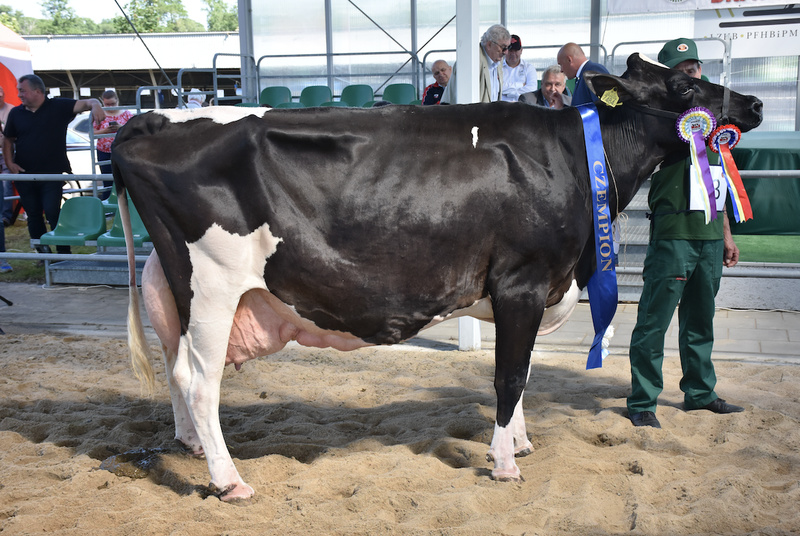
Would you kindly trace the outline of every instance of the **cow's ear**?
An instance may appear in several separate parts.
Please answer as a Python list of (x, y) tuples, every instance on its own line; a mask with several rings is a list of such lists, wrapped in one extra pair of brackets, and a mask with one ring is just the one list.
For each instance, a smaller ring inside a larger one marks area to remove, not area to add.
[(609, 74), (594, 72), (589, 72), (584, 75), (584, 79), (589, 87), (599, 98), (603, 102), (613, 107), (616, 102), (625, 102), (629, 100), (644, 100), (644, 96), (639, 94), (638, 85), (630, 80)]

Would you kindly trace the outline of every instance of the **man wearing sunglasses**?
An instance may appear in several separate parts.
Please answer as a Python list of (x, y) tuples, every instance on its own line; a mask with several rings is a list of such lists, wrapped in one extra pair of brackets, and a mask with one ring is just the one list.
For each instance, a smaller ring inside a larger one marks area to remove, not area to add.
[[(479, 102), (492, 102), (501, 100), (503, 83), (503, 74), (502, 61), (511, 43), (511, 35), (504, 26), (497, 24), (488, 28), (481, 38), (479, 57), (480, 61), (479, 76)], [(441, 100), (441, 104), (455, 104), (459, 103), (456, 92), (456, 79), (457, 73), (456, 64), (454, 64), (452, 74)]]

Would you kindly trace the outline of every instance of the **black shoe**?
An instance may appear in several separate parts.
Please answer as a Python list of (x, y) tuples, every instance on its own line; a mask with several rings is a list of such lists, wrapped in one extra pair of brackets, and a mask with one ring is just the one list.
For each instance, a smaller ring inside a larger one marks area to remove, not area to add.
[(719, 398), (706, 405), (700, 408), (693, 408), (696, 409), (705, 409), (713, 412), (719, 414), (724, 414), (735, 413), (744, 411), (744, 408), (736, 405), (726, 403), (726, 401), (720, 398)]
[(644, 426), (648, 426), (661, 429), (660, 423), (657, 419), (654, 413), (649, 411), (645, 411), (643, 412), (629, 414), (629, 417), (634, 426), (639, 427)]

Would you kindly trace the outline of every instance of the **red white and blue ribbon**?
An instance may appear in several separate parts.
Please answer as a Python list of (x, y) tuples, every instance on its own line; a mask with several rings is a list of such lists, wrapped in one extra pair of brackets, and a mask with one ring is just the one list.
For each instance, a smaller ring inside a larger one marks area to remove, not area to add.
[(690, 180), (695, 181), (701, 190), (708, 194), (702, 198), (706, 224), (717, 217), (715, 191), (707, 156), (705, 140), (709, 136), (716, 126), (716, 120), (708, 109), (701, 107), (696, 107), (688, 110), (679, 117), (676, 126), (679, 137), (690, 144), (690, 154), (694, 172)]
[(709, 148), (713, 151), (720, 154), (720, 159), (722, 164), (723, 176), (726, 182), (731, 201), (735, 221), (740, 223), (753, 218), (750, 202), (738, 170), (731, 154), (731, 149), (741, 140), (741, 132), (735, 125), (729, 124), (718, 127), (709, 137)]
[(602, 362), (609, 351), (603, 347), (603, 337), (615, 314), (618, 300), (617, 280), (614, 264), (613, 243), (609, 205), (609, 192), (602, 138), (597, 110), (594, 104), (578, 106), (582, 117), (589, 173), (592, 190), (592, 198), (595, 244), (597, 267), (587, 284), (587, 288), (595, 335), (589, 354), (586, 369), (602, 367)]

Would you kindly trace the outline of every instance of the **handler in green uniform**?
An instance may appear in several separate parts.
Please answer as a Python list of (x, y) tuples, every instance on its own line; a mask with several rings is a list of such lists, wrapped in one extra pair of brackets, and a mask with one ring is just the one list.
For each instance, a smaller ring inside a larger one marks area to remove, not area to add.
[[(707, 225), (703, 211), (689, 211), (689, 158), (682, 158), (676, 162), (665, 162), (659, 172), (652, 176), (648, 207), (652, 210), (650, 240), (643, 270), (644, 287), (639, 304), (637, 323), (631, 338), (630, 355), (632, 390), (627, 402), (629, 417), (634, 426), (661, 427), (655, 415), (657, 399), (663, 388), (662, 368), (665, 335), (679, 301), (679, 350), (683, 376), (680, 382), (685, 410), (706, 409), (716, 413), (741, 412), (744, 408), (727, 403), (718, 397), (714, 390), (716, 378), (711, 356), (713, 345), (713, 319), (715, 312), (715, 297), (720, 285), (723, 265), (731, 267), (738, 263), (739, 252), (732, 238), (727, 218), (722, 211)], [(689, 39), (678, 39), (666, 43), (658, 55), (658, 62), (697, 78), (703, 75), (695, 43)]]

